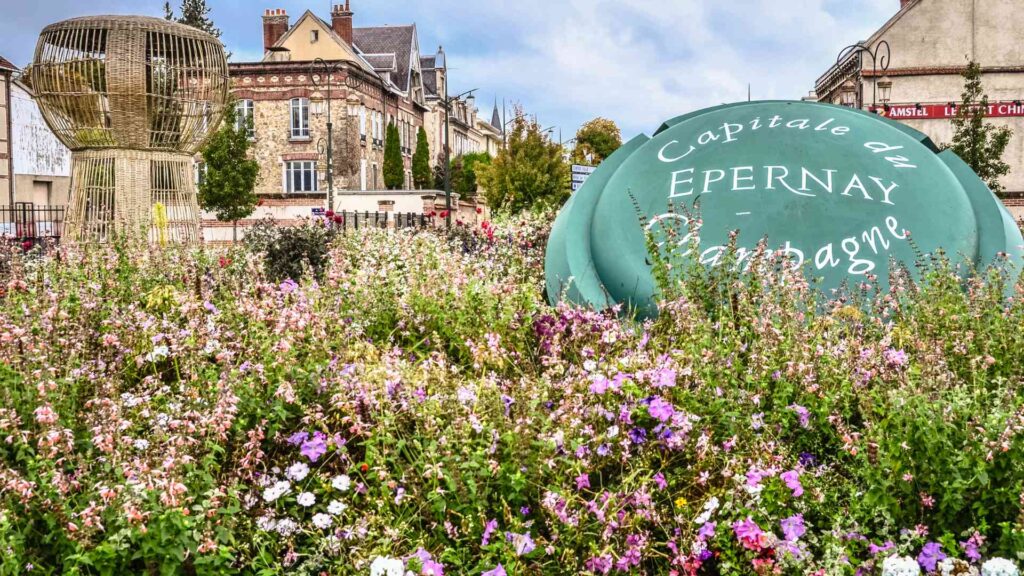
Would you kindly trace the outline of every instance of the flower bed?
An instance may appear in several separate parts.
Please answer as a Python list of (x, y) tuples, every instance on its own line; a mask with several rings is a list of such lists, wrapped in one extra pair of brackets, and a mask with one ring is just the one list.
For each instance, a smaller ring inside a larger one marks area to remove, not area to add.
[(0, 373), (4, 381), (0, 433), (0, 575), (13, 574), (472, 574), (910, 574), (1012, 574), (1024, 548), (1024, 394), (1024, 305), (1017, 297), (1007, 301), (999, 280), (962, 282), (948, 267), (934, 266), (919, 286), (897, 281), (898, 292), (875, 291), (869, 284), (821, 306), (803, 281), (770, 266), (756, 267), (743, 284), (721, 270), (694, 276), (665, 303), (659, 319), (642, 324), (569, 307), (551, 308), (543, 302), (543, 221), (503, 224), (454, 234), (370, 231), (336, 238), (320, 278), (269, 280), (260, 254), (246, 249), (209, 253), (133, 253), (117, 248), (15, 259), (16, 273), (0, 303)]

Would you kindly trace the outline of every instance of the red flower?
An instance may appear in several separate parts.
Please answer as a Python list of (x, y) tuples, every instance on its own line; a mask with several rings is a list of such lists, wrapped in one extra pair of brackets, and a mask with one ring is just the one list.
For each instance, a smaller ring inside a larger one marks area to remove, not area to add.
[(445, 218), (449, 217), (448, 216), (448, 212), (447, 211), (443, 211), (440, 213), (440, 217)]
[(367, 473), (369, 469), (368, 464), (364, 463), (362, 464), (361, 464), (359, 469), (361, 473)]
[(334, 216), (333, 217), (333, 221), (337, 224), (342, 224), (344, 220), (342, 216), (336, 215)]
[(325, 216), (330, 219), (331, 217), (332, 219), (335, 215), (335, 214), (332, 210), (328, 210), (327, 212), (326, 210)]
[(436, 211), (430, 211), (428, 215), (428, 216), (432, 218), (436, 216), (437, 215)]
[(483, 212), (482, 208), (478, 207), (476, 209), (476, 213), (478, 214), (482, 214)]
[(27, 240), (22, 243), (22, 246), (23, 250), (28, 251), (32, 249), (33, 247), (33, 242), (29, 240)]
[(231, 263), (230, 259), (227, 258), (223, 256), (222, 256), (220, 257), (219, 258), (219, 264), (221, 268), (226, 268)]

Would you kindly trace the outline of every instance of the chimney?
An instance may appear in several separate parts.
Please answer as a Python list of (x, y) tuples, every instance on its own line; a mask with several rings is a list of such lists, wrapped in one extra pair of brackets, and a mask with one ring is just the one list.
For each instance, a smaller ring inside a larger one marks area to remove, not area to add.
[(901, 10), (907, 7), (913, 0), (900, 0), (900, 8)]
[(353, 44), (353, 13), (350, 8), (350, 0), (345, 0), (344, 5), (335, 5), (332, 9), (332, 30), (339, 36), (350, 46)]
[(289, 31), (289, 19), (285, 9), (267, 9), (263, 17), (264, 50), (268, 51)]

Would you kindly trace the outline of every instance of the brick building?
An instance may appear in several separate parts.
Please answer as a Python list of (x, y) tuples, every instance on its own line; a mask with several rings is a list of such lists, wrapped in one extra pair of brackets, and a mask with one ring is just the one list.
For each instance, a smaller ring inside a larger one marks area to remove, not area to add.
[[(1024, 11), (1020, 10), (1019, 0), (898, 0), (892, 0), (897, 10), (893, 17), (862, 43), (877, 51), (884, 40), (891, 48), (890, 66), (885, 73), (875, 72), (871, 57), (850, 56), (828, 69), (817, 81), (811, 99), (842, 104), (844, 91), (854, 105), (871, 110), (877, 89), (891, 81), (891, 95), (886, 102), (878, 101), (876, 111), (925, 133), (937, 144), (950, 143), (954, 134), (951, 118), (955, 116), (964, 82), (961, 76), (970, 61), (979, 62), (983, 70), (982, 83), (990, 99), (990, 123), (1011, 127), (1014, 134), (1004, 158), (1012, 170), (1001, 182), (1006, 190), (1002, 199), (1016, 218), (1024, 217), (1024, 53), (1019, 31), (1024, 29)], [(878, 60), (886, 52), (882, 46)]]
[[(407, 187), (412, 188), (411, 162), (419, 127), (440, 123), (430, 116), (444, 114), (429, 98), (421, 62), (441, 60), (442, 66), (428, 70), (432, 87), (444, 85), (443, 51), (432, 57), (421, 57), (416, 25), (368, 27), (354, 27), (354, 13), (347, 3), (333, 8), (330, 23), (307, 11), (292, 25), (284, 10), (267, 10), (263, 18), (265, 56), (261, 62), (231, 64), (232, 92), (237, 101), (241, 118), (253, 118), (254, 155), (262, 167), (257, 192), (263, 196), (325, 198), (327, 186), (321, 150), (326, 145), (327, 78), (312, 63), (320, 57), (339, 70), (330, 75), (330, 103), (334, 132), (335, 189), (364, 191), (383, 190), (383, 149), (386, 127), (393, 122), (399, 131)], [(432, 142), (432, 152), (439, 149), (439, 142)]]

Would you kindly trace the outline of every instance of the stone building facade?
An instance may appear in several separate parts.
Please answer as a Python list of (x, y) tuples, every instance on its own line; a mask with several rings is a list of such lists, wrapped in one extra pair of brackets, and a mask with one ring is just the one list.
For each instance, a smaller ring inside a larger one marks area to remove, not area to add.
[(0, 56), (0, 203), (12, 203), (14, 196), (13, 165), (11, 138), (11, 87), (13, 75), (15, 71), (14, 65)]
[[(1003, 159), (1011, 165), (1011, 171), (1001, 182), (1006, 190), (1003, 199), (1016, 218), (1024, 217), (1024, 52), (1019, 30), (1024, 29), (1024, 13), (1018, 0), (900, 0), (895, 15), (863, 43), (876, 51), (884, 40), (890, 47), (891, 58), (885, 76), (892, 82), (889, 102), (877, 102), (876, 111), (925, 133), (937, 144), (950, 143), (953, 136), (952, 122), (963, 90), (962, 74), (970, 61), (978, 62), (983, 68), (982, 83), (990, 99), (990, 123), (1009, 126), (1015, 133)], [(875, 72), (870, 58), (849, 57), (829, 69), (817, 80), (812, 99), (842, 104), (843, 85), (855, 89), (857, 105), (870, 110), (883, 72)], [(879, 56), (886, 54), (883, 46)]]
[(71, 153), (55, 136), (46, 124), (29, 88), (18, 79), (18, 71), (14, 65), (0, 57), (0, 205), (8, 205), (12, 203), (31, 203), (37, 206), (65, 206), (69, 200)]
[[(438, 124), (437, 119), (426, 119), (438, 113), (428, 100), (421, 63), (418, 38), (416, 26), (355, 27), (350, 3), (333, 7), (330, 23), (307, 11), (292, 25), (284, 10), (267, 10), (263, 16), (265, 57), (259, 62), (231, 64), (232, 90), (242, 117), (252, 119), (255, 156), (261, 169), (257, 193), (266, 197), (325, 199), (327, 189), (326, 150), (328, 99), (333, 124), (334, 142), (334, 181), (336, 190), (370, 191), (383, 189), (383, 153), (386, 127), (393, 123), (399, 130), (407, 189), (412, 187), (412, 159), (419, 127)], [(334, 71), (328, 75), (313, 61), (321, 57)], [(434, 83), (443, 82), (443, 70), (430, 70)]]

